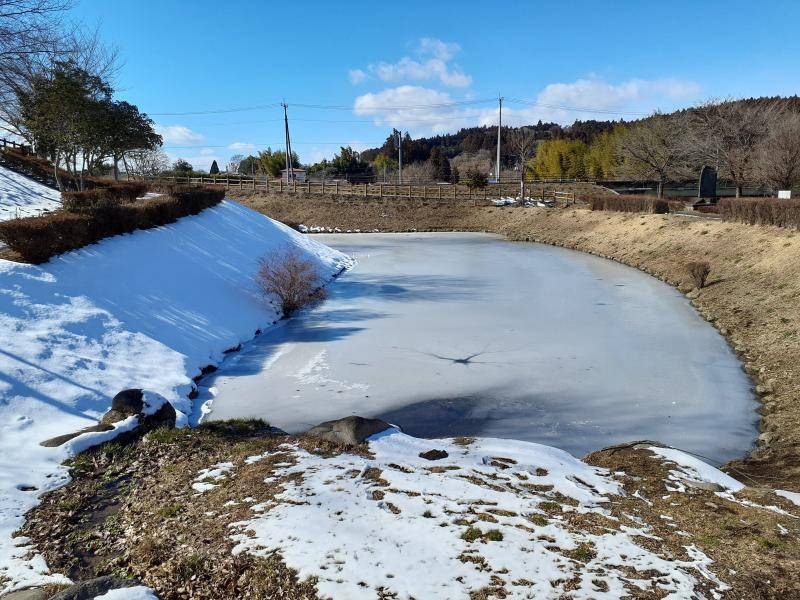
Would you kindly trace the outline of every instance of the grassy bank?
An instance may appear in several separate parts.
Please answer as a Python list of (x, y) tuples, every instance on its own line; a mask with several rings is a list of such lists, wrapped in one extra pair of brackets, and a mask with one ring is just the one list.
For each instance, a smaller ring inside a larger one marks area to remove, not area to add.
[[(800, 235), (790, 230), (668, 215), (628, 214), (590, 211), (584, 208), (550, 209), (525, 209), (510, 207), (484, 207), (452, 202), (384, 201), (313, 196), (269, 196), (231, 193), (232, 197), (274, 218), (292, 223), (360, 231), (484, 231), (502, 234), (515, 241), (538, 241), (601, 255), (644, 270), (686, 292), (700, 313), (717, 327), (735, 349), (755, 383), (764, 407), (758, 447), (748, 458), (728, 466), (751, 484), (800, 491), (800, 366), (796, 358), (800, 352)], [(712, 269), (708, 287), (694, 291), (685, 265), (696, 260), (708, 261)]]

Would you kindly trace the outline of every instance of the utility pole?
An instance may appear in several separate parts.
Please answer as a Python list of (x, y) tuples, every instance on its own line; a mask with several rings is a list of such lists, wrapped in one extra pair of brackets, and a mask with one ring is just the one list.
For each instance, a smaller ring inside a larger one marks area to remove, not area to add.
[(284, 102), (280, 104), (284, 108), (285, 126), (285, 143), (286, 161), (287, 183), (294, 180), (293, 172), (291, 142), (290, 137), (288, 119), (288, 111), (287, 113), (288, 105)]
[(396, 129), (393, 129), (393, 134), (396, 140), (396, 144), (398, 148), (399, 157), (398, 166), (399, 164), (398, 173), (398, 184), (402, 185), (402, 133)]
[(499, 117), (497, 133), (497, 146), (496, 169), (496, 183), (500, 184), (500, 171), (501, 149), (501, 138), (502, 116), (502, 106), (503, 98), (498, 94), (499, 108)]

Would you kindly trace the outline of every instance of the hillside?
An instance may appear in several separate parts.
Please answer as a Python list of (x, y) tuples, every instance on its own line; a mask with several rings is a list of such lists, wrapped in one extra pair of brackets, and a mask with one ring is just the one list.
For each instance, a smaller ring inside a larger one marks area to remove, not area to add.
[(0, 221), (20, 217), (36, 216), (44, 212), (54, 210), (60, 207), (60, 194), (57, 190), (36, 181), (5, 166), (0, 165)]
[(43, 448), (39, 442), (92, 425), (109, 409), (113, 395), (126, 388), (145, 388), (166, 398), (178, 410), (177, 421), (186, 424), (192, 417), (192, 402), (187, 398), (202, 368), (220, 362), (225, 353), (276, 322), (280, 315), (275, 306), (259, 296), (252, 281), (258, 258), (276, 248), (293, 247), (314, 264), (325, 279), (339, 272), (349, 259), (334, 251), (236, 203), (227, 201), (198, 215), (158, 228), (106, 239), (97, 244), (53, 258), (41, 267), (0, 260), (0, 383), (0, 590), (47, 581), (63, 581), (63, 577), (45, 578), (46, 567), (40, 557), (28, 556), (29, 548), (12, 540), (12, 533), (22, 525), (24, 513), (37, 504), (40, 495), (69, 481), (62, 461), (85, 446), (117, 435), (120, 424), (114, 431), (85, 434), (58, 448)]

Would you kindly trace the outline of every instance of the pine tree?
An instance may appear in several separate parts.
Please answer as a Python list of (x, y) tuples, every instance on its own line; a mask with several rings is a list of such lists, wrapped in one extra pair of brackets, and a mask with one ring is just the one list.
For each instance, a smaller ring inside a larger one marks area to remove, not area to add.
[(209, 168), (209, 173), (213, 175), (219, 174), (220, 171), (216, 160), (214, 160), (211, 165), (210, 170)]

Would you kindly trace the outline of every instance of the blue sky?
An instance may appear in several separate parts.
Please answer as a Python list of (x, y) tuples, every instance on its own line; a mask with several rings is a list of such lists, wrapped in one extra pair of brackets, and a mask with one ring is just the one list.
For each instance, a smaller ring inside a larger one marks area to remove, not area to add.
[(72, 16), (90, 26), (99, 24), (104, 40), (117, 46), (125, 63), (116, 81), (119, 97), (133, 102), (154, 118), (165, 139), (165, 151), (173, 158), (181, 156), (203, 169), (215, 159), (223, 166), (231, 155), (284, 145), (281, 100), (288, 102), (293, 145), (304, 163), (332, 156), (342, 144), (361, 149), (379, 145), (395, 126), (416, 136), (456, 130), (464, 126), (497, 123), (497, 93), (510, 99), (503, 108), (504, 124), (553, 120), (567, 125), (577, 118), (632, 118), (655, 109), (669, 110), (713, 97), (797, 94), (800, 89), (800, 36), (796, 36), (800, 2), (689, 1), (521, 2), (294, 2), (139, 0), (78, 0)]

